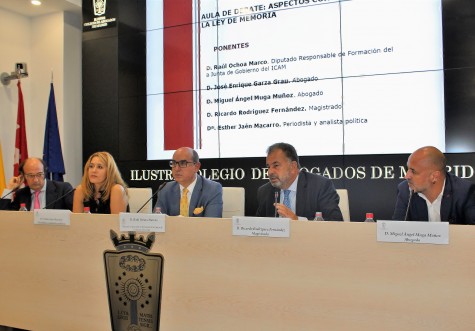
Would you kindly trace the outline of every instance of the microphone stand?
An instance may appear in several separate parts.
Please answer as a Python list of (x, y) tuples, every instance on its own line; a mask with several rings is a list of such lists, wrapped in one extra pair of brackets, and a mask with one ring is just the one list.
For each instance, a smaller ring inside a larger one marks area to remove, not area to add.
[(17, 191), (19, 189), (15, 189), (13, 190), (12, 190), (8, 193), (1, 197), (0, 199), (3, 199), (7, 197)]
[(46, 206), (40, 209), (47, 209), (49, 207), (53, 206), (54, 204), (70, 194), (76, 190), (76, 188), (74, 188), (70, 190), (69, 191), (53, 201), (45, 205)]
[(405, 221), (407, 221), (408, 214), (411, 204), (412, 198), (414, 191), (415, 190), (410, 190), (409, 201), (408, 199), (408, 204), (405, 215), (404, 220)]
[(167, 183), (168, 182), (163, 182), (165, 183), (162, 183), (154, 194), (139, 208), (136, 213), (139, 213), (147, 204), (150, 201), (164, 188)]

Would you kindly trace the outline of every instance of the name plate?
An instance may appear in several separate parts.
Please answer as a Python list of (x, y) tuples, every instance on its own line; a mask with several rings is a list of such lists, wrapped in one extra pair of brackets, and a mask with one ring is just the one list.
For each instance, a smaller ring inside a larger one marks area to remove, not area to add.
[(123, 232), (133, 231), (138, 232), (165, 232), (165, 214), (155, 214), (133, 213), (119, 213), (120, 221), (120, 231)]
[(70, 218), (71, 210), (46, 209), (34, 209), (34, 224), (51, 225), (65, 225), (70, 226)]
[(232, 234), (238, 236), (268, 237), (290, 237), (290, 218), (278, 218), (256, 217), (233, 216), (232, 219), (233, 225)]
[(427, 244), (449, 244), (449, 222), (427, 222), (405, 221), (393, 221), (377, 220), (377, 241), (386, 242), (412, 243)]

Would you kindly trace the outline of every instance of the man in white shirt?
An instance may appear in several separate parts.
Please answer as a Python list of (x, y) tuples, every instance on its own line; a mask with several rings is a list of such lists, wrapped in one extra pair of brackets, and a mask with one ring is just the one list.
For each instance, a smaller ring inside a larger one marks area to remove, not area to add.
[(396, 205), (393, 217), (394, 220), (418, 221), (425, 221), (438, 222), (443, 221), (455, 224), (475, 224), (475, 184), (455, 176), (446, 171), (446, 159), (443, 153), (433, 146), (427, 146), (418, 149), (409, 156), (407, 164), (408, 169), (404, 181), (398, 185), (398, 193)]

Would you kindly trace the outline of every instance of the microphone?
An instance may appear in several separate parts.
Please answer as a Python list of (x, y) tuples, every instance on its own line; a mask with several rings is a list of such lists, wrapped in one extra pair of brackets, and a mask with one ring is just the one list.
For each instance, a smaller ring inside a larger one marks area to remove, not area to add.
[(24, 182), (24, 178), (22, 174), (21, 174), (17, 177), (13, 177), (13, 183), (17, 184), (19, 185), (8, 193), (1, 197), (0, 199), (3, 199), (14, 193), (20, 189), (21, 189), (22, 183)]
[(15, 192), (19, 190), (19, 188), (18, 188), (11, 190), (11, 191), (0, 198), (1, 199), (3, 199), (7, 197)]
[(62, 195), (58, 198), (51, 202), (45, 205), (46, 206), (40, 209), (47, 209), (49, 207), (53, 206), (54, 204), (70, 194), (75, 191), (76, 188), (74, 188), (70, 190), (66, 193)]
[(412, 197), (414, 192), (415, 191), (411, 189), (410, 192), (409, 198), (408, 200), (408, 204), (405, 215), (404, 220), (404, 221), (408, 221), (407, 220), (408, 213), (411, 205)]
[(274, 194), (274, 198), (275, 213), (275, 217), (277, 217), (277, 206), (275, 204), (279, 203), (278, 202), (279, 195), (279, 191), (276, 190)]
[(146, 206), (148, 202), (154, 198), (165, 186), (168, 182), (163, 182), (165, 183), (162, 183), (154, 194), (139, 208), (136, 213), (138, 213)]

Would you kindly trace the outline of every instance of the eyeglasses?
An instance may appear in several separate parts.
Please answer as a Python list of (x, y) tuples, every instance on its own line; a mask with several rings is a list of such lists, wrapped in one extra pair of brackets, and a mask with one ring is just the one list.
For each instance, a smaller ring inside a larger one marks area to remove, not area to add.
[(45, 174), (43, 173), (39, 173), (35, 174), (25, 174), (25, 177), (29, 179), (33, 179), (36, 178), (40, 179), (44, 178)]
[(173, 168), (177, 165), (181, 168), (185, 168), (189, 165), (187, 164), (196, 164), (195, 162), (191, 162), (186, 160), (174, 161), (176, 160), (170, 160), (169, 163), (170, 167)]

